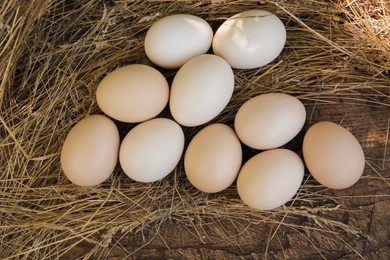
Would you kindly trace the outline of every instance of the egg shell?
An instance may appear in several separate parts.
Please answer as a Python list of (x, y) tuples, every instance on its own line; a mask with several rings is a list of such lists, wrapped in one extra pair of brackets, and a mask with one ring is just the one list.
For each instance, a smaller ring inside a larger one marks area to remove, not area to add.
[(186, 151), (184, 159), (185, 172), (191, 184), (201, 191), (210, 193), (219, 192), (230, 186), (234, 181), (240, 169), (242, 161), (242, 155), (241, 144), (232, 128), (223, 124), (213, 124), (204, 128), (193, 137)]
[(174, 78), (171, 89), (169, 104), (170, 110), (175, 120), (181, 125), (190, 127), (197, 126), (206, 123), (214, 118), (226, 107), (232, 96), (234, 89), (234, 77), (232, 69), (227, 62), (220, 57), (209, 54), (204, 54), (191, 59), (180, 68)]
[(244, 203), (253, 208), (260, 210), (271, 210), (283, 205), (291, 199), (298, 191), (303, 179), (304, 171), (304, 165), (298, 154), (286, 149), (275, 149), (262, 152), (249, 159), (243, 166), (237, 178), (237, 190), (240, 197)]
[(172, 172), (178, 163), (182, 155), (184, 147), (184, 134), (180, 126), (172, 120), (165, 118), (155, 118), (135, 126), (125, 137), (120, 147), (119, 157), (120, 165), (127, 176), (136, 181), (141, 182), (152, 182), (160, 180)]
[(251, 69), (263, 66), (271, 62), (276, 59), (283, 49), (286, 41), (286, 31), (284, 25), (278, 17), (268, 11), (260, 10), (249, 10), (233, 16), (227, 20), (219, 27), (214, 36), (212, 45), (214, 53), (226, 59), (233, 68), (242, 69)]
[(357, 182), (363, 173), (365, 165), (365, 158), (364, 153), (357, 139), (348, 130), (337, 124), (325, 121), (314, 124), (308, 130), (305, 135), (302, 148), (304, 160), (309, 171), (314, 178), (321, 184), (334, 189), (342, 189), (350, 187)]
[(135, 123), (145, 121), (156, 116), (164, 109), (168, 102), (169, 94), (169, 86), (164, 76), (158, 71), (150, 66), (139, 64), (132, 64), (117, 69), (106, 75), (97, 87), (96, 96), (98, 105), (105, 114), (117, 120), (124, 122)]
[(117, 164), (120, 139), (119, 138), (119, 133), (116, 126), (112, 120), (103, 115), (91, 115), (78, 122), (71, 130), (64, 141), (61, 153), (61, 166), (67, 178), (73, 183), (82, 186), (96, 186), (108, 179)]
[(279, 93), (269, 93), (254, 97), (243, 104), (238, 111), (235, 118), (235, 129), (238, 136), (241, 141), (248, 146), (255, 149), (265, 150), (279, 147), (287, 143), (297, 135), (303, 127), (306, 119), (306, 111), (304, 105), (296, 98), (290, 95)]
[(149, 29), (146, 35), (144, 45), (146, 54), (152, 62), (164, 68), (173, 69), (181, 67), (186, 62), (190, 59), (198, 55), (206, 53), (209, 49), (211, 45), (213, 34), (212, 28), (210, 26), (206, 21), (199, 17), (187, 14), (177, 14), (162, 18), (153, 24)]

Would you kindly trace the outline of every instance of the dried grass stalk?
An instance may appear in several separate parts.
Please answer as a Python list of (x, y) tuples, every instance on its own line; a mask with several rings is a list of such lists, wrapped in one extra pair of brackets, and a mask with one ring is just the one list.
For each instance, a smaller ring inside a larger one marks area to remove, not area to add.
[[(153, 184), (136, 183), (128, 179), (118, 167), (110, 179), (97, 188), (80, 188), (70, 184), (61, 171), (59, 163), (61, 144), (72, 126), (87, 115), (100, 112), (95, 101), (96, 86), (105, 74), (119, 66), (132, 63), (146, 62), (143, 46), (144, 35), (151, 24), (161, 17), (176, 13), (190, 13), (203, 17), (216, 29), (225, 19), (238, 12), (254, 8), (262, 8), (277, 14), (287, 26), (288, 43), (278, 60), (260, 69), (236, 71), (236, 90), (230, 104), (214, 122), (232, 124), (235, 113), (243, 102), (256, 95), (269, 92), (282, 92), (298, 96), (306, 105), (343, 103), (374, 107), (390, 107), (389, 71), (390, 67), (390, 5), (387, 0), (323, 2), (314, 0), (274, 1), (115, 1), (104, 3), (98, 0), (82, 1), (30, 1), (8, 0), (0, 3), (0, 107), (0, 258), (10, 257), (39, 259), (59, 257), (69, 251), (80, 241), (85, 240), (97, 245), (89, 254), (102, 257), (109, 254), (109, 246), (118, 230), (125, 234), (132, 231), (157, 226), (167, 219), (174, 219), (190, 226), (197, 222), (208, 224), (225, 220), (234, 222), (271, 223), (307, 232), (330, 234), (335, 241), (341, 241), (337, 235), (339, 231), (355, 234), (362, 234), (356, 228), (317, 214), (329, 211), (341, 211), (342, 199), (328, 195), (325, 190), (308, 176), (293, 201), (286, 206), (271, 212), (254, 211), (242, 204), (237, 195), (234, 186), (216, 195), (207, 195), (193, 189), (184, 176), (182, 162), (169, 178)], [(188, 141), (200, 128), (185, 129)], [(307, 217), (306, 225), (294, 224), (297, 217)], [(131, 126), (117, 123), (123, 136)], [(175, 71), (163, 70), (170, 81)], [(382, 179), (388, 186), (388, 178)], [(299, 153), (299, 145), (294, 149)]]

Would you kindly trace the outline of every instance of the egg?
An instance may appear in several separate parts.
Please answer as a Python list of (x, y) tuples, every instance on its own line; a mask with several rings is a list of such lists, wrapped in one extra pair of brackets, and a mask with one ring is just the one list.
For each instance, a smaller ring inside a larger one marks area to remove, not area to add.
[(320, 122), (311, 126), (306, 133), (304, 137), (302, 150), (305, 163), (311, 175), (321, 184), (330, 188), (337, 189), (342, 189), (350, 187), (357, 182), (363, 173), (365, 165), (365, 157), (362, 148), (356, 138), (348, 130), (337, 124), (330, 122)]
[(253, 149), (267, 150), (279, 147), (287, 143), (297, 135), (303, 127), (306, 119), (306, 111), (304, 105), (296, 98), (290, 95), (279, 93), (269, 93), (257, 96), (245, 102), (239, 109), (236, 115), (234, 124), (237, 135), (242, 142)]
[(184, 147), (184, 134), (180, 126), (172, 120), (165, 118), (156, 118), (139, 124), (129, 131), (122, 142), (120, 147), (119, 156), (120, 165), (127, 176), (136, 181), (141, 182), (152, 182), (160, 180), (172, 172), (178, 163), (182, 155)]
[(132, 64), (116, 69), (103, 78), (97, 88), (96, 94), (97, 104), (105, 114), (119, 121), (131, 123), (136, 123), (148, 120), (156, 116), (164, 109), (168, 102), (169, 94), (169, 86), (164, 76), (158, 71), (150, 66), (139, 64)]
[(224, 59), (215, 55), (208, 54), (204, 54), (191, 59), (180, 68), (174, 78), (172, 83), (169, 104), (171, 113), (175, 120), (181, 125), (189, 127), (198, 126), (207, 122), (214, 118), (226, 107), (232, 96), (234, 89), (234, 77), (232, 69)]
[(193, 137), (185, 153), (184, 161), (185, 173), (191, 184), (201, 191), (210, 193), (219, 192), (230, 186), (234, 181), (240, 169), (242, 160), (242, 155), (241, 144), (232, 128), (224, 124), (213, 124), (204, 128)]
[(177, 14), (162, 18), (153, 24), (149, 29), (145, 37), (144, 46), (146, 54), (152, 62), (164, 68), (172, 69), (181, 67), (186, 62), (190, 59), (198, 55), (206, 53), (209, 49), (211, 45), (213, 34), (212, 28), (210, 26), (206, 21), (199, 17), (187, 14)]
[(275, 149), (262, 152), (249, 159), (243, 166), (239, 173), (237, 180), (237, 190), (239, 195), (243, 202), (254, 209), (263, 210), (271, 210), (281, 206), (290, 200), (298, 191), (304, 176), (304, 165), (298, 154), (286, 149)]
[(266, 65), (276, 59), (283, 49), (286, 41), (286, 30), (283, 24), (279, 18), (270, 12), (262, 10), (249, 10), (233, 16), (224, 22), (217, 30), (213, 39), (212, 47), (215, 54), (220, 56), (227, 60), (230, 65), (234, 68), (241, 69), (248, 69), (257, 68)]
[(60, 160), (63, 171), (68, 179), (73, 183), (82, 186), (96, 186), (108, 179), (117, 164), (120, 139), (119, 138), (119, 133), (116, 126), (112, 120), (103, 115), (91, 115), (78, 122), (71, 130), (64, 141), (61, 152)]

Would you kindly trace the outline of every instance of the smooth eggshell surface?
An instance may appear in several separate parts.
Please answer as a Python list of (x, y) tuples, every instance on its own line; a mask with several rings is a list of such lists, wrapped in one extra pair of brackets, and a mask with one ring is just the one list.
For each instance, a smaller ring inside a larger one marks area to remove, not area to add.
[(132, 179), (139, 182), (152, 182), (160, 180), (168, 175), (177, 165), (182, 155), (184, 147), (184, 134), (180, 126), (172, 120), (164, 118), (155, 118), (135, 126), (125, 137), (120, 147), (119, 158), (120, 164), (124, 172)]
[(286, 149), (275, 149), (262, 152), (249, 159), (243, 166), (237, 178), (237, 189), (240, 197), (244, 203), (253, 208), (261, 210), (271, 210), (283, 205), (291, 199), (297, 192), (303, 179), (304, 171), (304, 164), (298, 155), (291, 151)]
[(365, 165), (365, 157), (362, 148), (357, 140), (348, 130), (337, 124), (330, 122), (320, 122), (311, 126), (305, 135), (303, 143), (303, 157), (310, 174), (321, 184), (334, 189), (339, 189), (348, 188), (358, 181), (363, 173)]
[(300, 131), (304, 125), (306, 118), (306, 111), (304, 105), (296, 98), (287, 94), (277, 93), (270, 93), (257, 96), (244, 103), (237, 112), (234, 123), (236, 132), (240, 140), (249, 147), (262, 150), (277, 148), (285, 144), (295, 137)]
[(100, 83), (97, 89), (96, 96), (98, 105), (105, 114), (119, 121), (132, 123), (141, 122), (152, 118), (158, 115), (168, 103), (169, 93), (169, 89), (168, 84), (164, 76), (158, 71), (152, 67), (140, 64), (132, 64), (117, 69), (108, 74)]
[(232, 128), (223, 124), (213, 124), (206, 127), (196, 134), (190, 143), (186, 151), (184, 159), (185, 172), (191, 184), (201, 191), (210, 193), (222, 191), (231, 185), (234, 181), (240, 169), (242, 160), (242, 155), (241, 144)]
[(235, 15), (224, 22), (216, 32), (213, 41), (213, 50), (215, 54), (220, 56), (227, 60), (230, 65), (234, 68), (241, 69), (250, 69), (263, 66), (273, 61), (281, 53), (286, 41), (286, 31), (284, 26), (278, 17), (269, 12), (261, 10), (250, 10)]
[(100, 184), (106, 180), (112, 173), (117, 163), (119, 146), (119, 133), (116, 126), (112, 120), (103, 115), (92, 115), (83, 119), (73, 127), (67, 136), (64, 142), (61, 153), (61, 166), (68, 179), (75, 184), (82, 186), (95, 186)]
[(144, 44), (146, 54), (153, 63), (165, 68), (179, 68), (190, 59), (198, 55), (206, 53), (209, 49), (211, 45), (213, 34), (212, 28), (210, 26), (206, 21), (199, 17), (193, 15), (183, 14), (178, 14), (176, 15), (168, 16), (161, 19), (154, 23), (149, 29), (146, 35)]
[(203, 124), (215, 118), (226, 106), (230, 100), (234, 90), (234, 77), (232, 69), (226, 61), (216, 55), (204, 54), (196, 57), (184, 64), (179, 70), (175, 76), (172, 84), (169, 103), (170, 110), (175, 120), (181, 125), (191, 127)]

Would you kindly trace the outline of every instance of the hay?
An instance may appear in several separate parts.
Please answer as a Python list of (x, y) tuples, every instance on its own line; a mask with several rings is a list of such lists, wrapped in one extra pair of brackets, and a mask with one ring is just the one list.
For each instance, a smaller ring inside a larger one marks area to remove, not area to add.
[[(96, 188), (81, 188), (70, 184), (60, 169), (59, 156), (62, 142), (73, 125), (89, 114), (100, 113), (95, 100), (95, 91), (98, 83), (106, 74), (119, 66), (134, 63), (147, 63), (143, 49), (143, 38), (150, 25), (156, 20), (166, 15), (178, 13), (191, 13), (206, 19), (215, 29), (228, 17), (241, 11), (260, 7), (277, 14), (287, 26), (288, 40), (285, 49), (277, 61), (257, 70), (236, 70), (236, 90), (231, 102), (221, 115), (213, 121), (231, 124), (240, 105), (252, 96), (269, 92), (284, 92), (299, 97), (309, 109), (319, 104), (332, 106), (339, 103), (388, 109), (390, 102), (389, 70), (390, 66), (390, 4), (386, 1), (346, 1), (323, 3), (313, 0), (277, 1), (204, 1), (200, 2), (150, 1), (115, 1), (104, 3), (100, 1), (26, 1), (11, 0), (0, 3), (0, 85), (0, 257), (44, 259), (62, 256), (83, 240), (96, 246), (88, 253), (100, 258), (108, 255), (113, 237), (120, 232), (121, 236), (139, 230), (157, 227), (167, 219), (173, 219), (189, 226), (210, 225), (226, 220), (232, 222), (247, 221), (252, 224), (277, 224), (276, 232), (270, 235), (271, 240), (281, 225), (303, 232), (329, 234), (328, 238), (340, 242), (339, 232), (357, 235), (364, 235), (358, 228), (327, 217), (326, 211), (341, 212), (344, 198), (330, 195), (306, 174), (303, 185), (294, 199), (286, 206), (271, 212), (254, 211), (242, 204), (235, 191), (235, 186), (215, 195), (204, 194), (194, 189), (185, 178), (182, 161), (170, 176), (159, 182), (150, 184), (135, 183), (125, 176), (118, 167), (108, 181)], [(200, 128), (186, 128), (187, 142)], [(118, 123), (123, 138), (131, 126)], [(299, 216), (307, 219), (304, 225), (293, 222)], [(171, 80), (175, 71), (161, 70)], [(291, 147), (299, 153), (301, 145), (297, 142)], [(200, 240), (205, 234), (200, 228), (196, 228)], [(381, 185), (388, 185), (388, 179), (381, 177)], [(246, 150), (246, 158), (255, 152)], [(387, 161), (385, 151), (382, 165)], [(358, 127), (366, 122), (355, 122)]]

